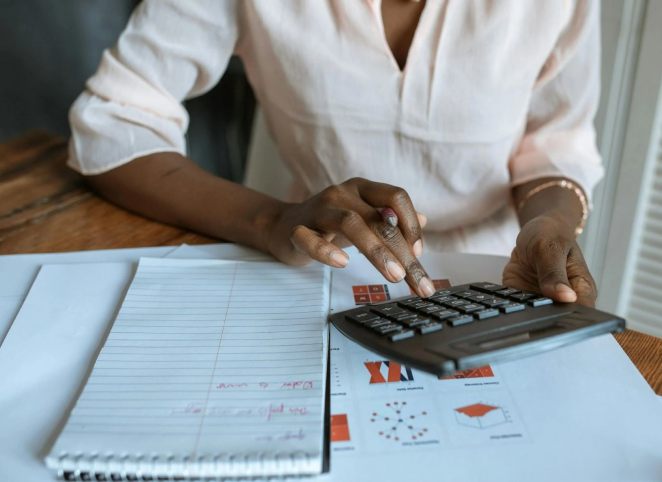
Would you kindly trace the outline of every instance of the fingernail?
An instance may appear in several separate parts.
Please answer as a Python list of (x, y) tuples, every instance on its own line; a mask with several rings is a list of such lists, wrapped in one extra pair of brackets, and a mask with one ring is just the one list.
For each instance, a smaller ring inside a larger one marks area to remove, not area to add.
[(339, 251), (333, 251), (330, 255), (330, 259), (335, 263), (341, 267), (345, 267), (349, 263), (349, 259), (348, 256), (343, 253)]
[(555, 291), (561, 295), (565, 299), (563, 300), (571, 302), (576, 300), (577, 296), (573, 289), (564, 283), (558, 282), (555, 286)]
[(397, 217), (393, 215), (389, 215), (387, 216), (386, 217), (386, 223), (390, 225), (392, 227), (396, 227), (397, 225)]
[(422, 254), (422, 242), (420, 239), (416, 241), (413, 246), (413, 251), (414, 255), (418, 257), (419, 256)]
[(421, 290), (421, 291), (425, 297), (428, 297), (434, 294), (435, 291), (434, 286), (430, 279), (426, 277), (424, 277), (419, 280), (419, 286)]
[(392, 260), (388, 260), (386, 263), (386, 268), (389, 273), (392, 277), (394, 279), (398, 282), (402, 280), (405, 276), (405, 273), (402, 267), (400, 267), (397, 263)]

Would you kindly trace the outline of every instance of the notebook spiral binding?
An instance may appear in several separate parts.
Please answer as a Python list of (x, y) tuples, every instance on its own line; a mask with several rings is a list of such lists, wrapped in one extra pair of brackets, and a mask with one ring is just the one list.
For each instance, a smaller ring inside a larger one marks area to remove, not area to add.
[(192, 460), (189, 456), (133, 455), (63, 454), (58, 457), (58, 480), (71, 481), (183, 481), (191, 480), (206, 481), (225, 480), (229, 477), (239, 477), (243, 480), (254, 480), (279, 478), (272, 474), (293, 475), (309, 474), (315, 470), (315, 455), (302, 452), (293, 453), (252, 453), (239, 455), (229, 454), (212, 456), (208, 455), (199, 456)]

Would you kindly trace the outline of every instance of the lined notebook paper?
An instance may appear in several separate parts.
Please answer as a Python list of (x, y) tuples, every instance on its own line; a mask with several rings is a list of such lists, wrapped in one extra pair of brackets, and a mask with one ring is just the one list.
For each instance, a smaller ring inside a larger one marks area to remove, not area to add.
[(100, 353), (86, 385), (46, 462), (69, 478), (98, 474), (117, 477), (202, 476), (240, 476), (320, 473), (322, 464), (327, 338), (326, 320), (329, 303), (329, 271), (319, 264), (296, 269), (276, 263), (252, 263), (194, 260), (143, 259), (140, 264), (105, 344)]

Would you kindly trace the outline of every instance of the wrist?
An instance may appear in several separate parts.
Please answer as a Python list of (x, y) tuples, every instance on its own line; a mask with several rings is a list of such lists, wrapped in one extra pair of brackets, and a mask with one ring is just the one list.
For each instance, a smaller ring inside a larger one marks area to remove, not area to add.
[(542, 213), (530, 221), (529, 222), (537, 220), (543, 222), (550, 222), (554, 223), (556, 231), (561, 230), (561, 234), (565, 234), (574, 239), (577, 225), (577, 220), (568, 215), (568, 214), (556, 209), (551, 209)]
[(256, 247), (262, 251), (274, 256), (276, 256), (272, 248), (273, 244), (272, 242), (276, 228), (282, 218), (284, 213), (292, 204), (273, 199), (270, 203), (260, 208), (256, 214), (253, 221), (256, 243)]

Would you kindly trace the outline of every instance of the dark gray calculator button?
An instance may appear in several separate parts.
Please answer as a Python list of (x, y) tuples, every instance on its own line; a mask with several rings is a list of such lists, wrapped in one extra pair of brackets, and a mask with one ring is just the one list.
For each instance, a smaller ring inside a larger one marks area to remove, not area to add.
[(484, 306), (475, 303), (472, 303), (464, 305), (458, 307), (458, 310), (463, 313), (470, 313), (476, 311), (483, 310)]
[(456, 292), (458, 290), (448, 289), (444, 289), (436, 292), (431, 296), (428, 298), (431, 299), (447, 296), (452, 294)]
[(480, 294), (482, 294), (478, 292), (473, 290), (466, 290), (460, 292), (454, 293), (454, 296), (461, 298), (469, 298)]
[(507, 289), (500, 290), (495, 293), (498, 294), (498, 295), (506, 297), (520, 292), (522, 290), (518, 290), (511, 288), (505, 288)]
[(481, 311), (476, 311), (478, 312), (472, 313), (480, 320), (485, 319), (497, 316), (499, 315), (499, 313), (498, 309), (496, 309), (488, 308)]
[(518, 303), (514, 303), (507, 305), (499, 307), (501, 311), (506, 314), (514, 312), (523, 310), (525, 309), (525, 305)]
[(413, 318), (415, 319), (410, 319), (401, 321), (400, 323), (406, 327), (408, 328), (412, 328), (414, 327), (428, 324), (431, 321), (427, 318)]
[(418, 310), (418, 309), (427, 307), (432, 306), (434, 306), (434, 304), (426, 300), (415, 303), (410, 306), (410, 308)]
[(379, 319), (379, 316), (373, 313), (372, 313), (365, 309), (357, 309), (346, 313), (345, 316), (351, 320), (358, 323), (365, 323), (374, 320)]
[(444, 309), (440, 306), (436, 305), (431, 305), (433, 306), (429, 306), (422, 308), (418, 309), (418, 312), (425, 315), (433, 313)]
[(397, 331), (402, 331), (403, 327), (397, 324), (393, 323), (388, 323), (390, 324), (374, 327), (376, 328), (372, 328), (377, 332), (381, 334), (385, 334), (390, 333)]
[(441, 323), (436, 322), (432, 322), (424, 326), (418, 327), (418, 330), (420, 334), (424, 335), (433, 332), (437, 331), (442, 330), (443, 326)]
[(378, 319), (367, 322), (364, 324), (369, 328), (373, 328), (379, 326), (380, 326), (392, 323), (388, 319), (379, 318)]
[(480, 291), (486, 293), (492, 293), (501, 290), (505, 288), (504, 286), (493, 283), (485, 282), (478, 283), (474, 283), (470, 285), (471, 289)]
[(538, 296), (540, 296), (536, 294), (527, 292), (522, 292), (512, 295), (510, 295), (510, 299), (514, 301), (519, 301), (517, 302), (525, 301), (531, 298)]
[(481, 302), (484, 306), (491, 307), (495, 307), (508, 304), (511, 303), (507, 300), (502, 298), (496, 298), (492, 299), (489, 299)]
[(406, 319), (414, 318), (417, 316), (415, 313), (406, 311), (407, 312), (404, 312), (388, 315), (388, 319), (399, 322)]
[(400, 302), (407, 303), (412, 303), (421, 301), (421, 298), (417, 296), (413, 296), (408, 298), (400, 300)]
[(453, 308), (468, 304), (471, 302), (464, 300), (455, 300), (445, 303), (444, 304), (444, 305), (450, 308)]
[(459, 312), (455, 310), (446, 310), (442, 311), (439, 311), (432, 314), (431, 316), (436, 319), (440, 321), (451, 317), (459, 315)]
[(431, 299), (432, 302), (436, 304), (444, 304), (444, 303), (457, 300), (459, 298), (452, 296), (446, 296), (442, 297)]
[(402, 300), (401, 300), (397, 302), (398, 305), (403, 308), (409, 308), (414, 304), (421, 301), (421, 298), (417, 297), (413, 297)]
[(386, 305), (381, 305), (371, 306), (371, 311), (382, 316), (386, 316), (398, 313), (406, 312), (404, 309), (394, 304), (388, 304)]
[(464, 324), (472, 322), (474, 319), (472, 315), (461, 315), (449, 319), (448, 321), (451, 326), (455, 327)]
[(495, 297), (494, 295), (488, 294), (481, 294), (468, 298), (469, 301), (476, 302), (484, 302), (485, 300), (494, 299)]
[(527, 301), (530, 306), (537, 307), (545, 305), (552, 304), (553, 302), (551, 299), (543, 297), (538, 298)]
[(399, 341), (405, 339), (410, 338), (414, 336), (414, 331), (412, 330), (405, 330), (394, 334), (389, 337), (391, 341)]

